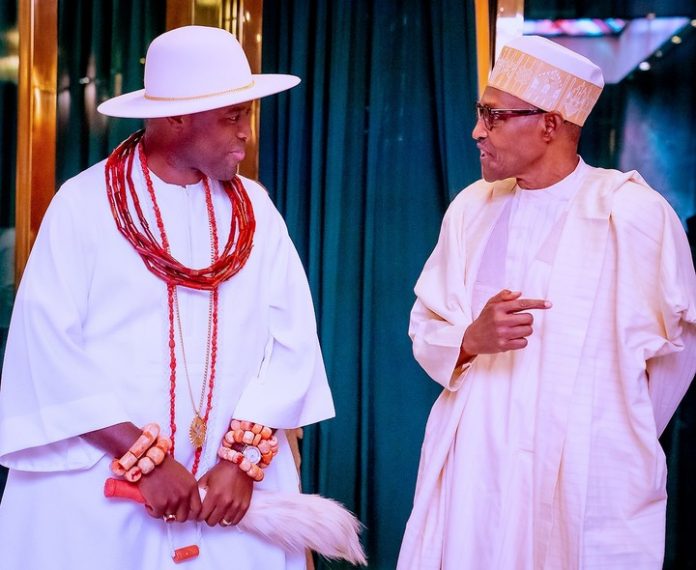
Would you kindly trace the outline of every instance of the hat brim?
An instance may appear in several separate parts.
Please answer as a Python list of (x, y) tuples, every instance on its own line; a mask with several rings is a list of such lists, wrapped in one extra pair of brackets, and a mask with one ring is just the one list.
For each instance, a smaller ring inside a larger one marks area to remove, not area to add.
[(154, 99), (145, 97), (145, 89), (121, 95), (110, 99), (100, 104), (97, 108), (98, 112), (111, 117), (128, 118), (157, 118), (184, 115), (216, 109), (250, 101), (287, 90), (300, 83), (300, 78), (292, 75), (282, 74), (258, 74), (252, 75), (253, 81), (252, 86), (216, 95), (204, 95), (199, 97), (186, 99)]

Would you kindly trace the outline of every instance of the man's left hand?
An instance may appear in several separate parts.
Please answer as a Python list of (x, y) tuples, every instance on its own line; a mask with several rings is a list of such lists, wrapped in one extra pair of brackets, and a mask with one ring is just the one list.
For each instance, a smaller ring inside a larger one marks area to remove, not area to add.
[(249, 507), (253, 490), (254, 481), (235, 464), (225, 461), (220, 461), (199, 479), (199, 487), (207, 489), (198, 520), (205, 521), (210, 527), (219, 524), (226, 526), (235, 525), (239, 523), (246, 513)]

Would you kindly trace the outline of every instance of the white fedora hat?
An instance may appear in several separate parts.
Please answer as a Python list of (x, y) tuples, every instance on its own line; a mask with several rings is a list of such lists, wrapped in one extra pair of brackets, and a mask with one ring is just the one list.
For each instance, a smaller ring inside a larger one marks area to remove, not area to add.
[(130, 118), (151, 118), (184, 115), (224, 107), (249, 101), (289, 89), (301, 82), (297, 76), (280, 74), (252, 74), (246, 57), (237, 39), (227, 31), (218, 28), (201, 26), (185, 26), (162, 34), (153, 40), (147, 51), (144, 74), (144, 89), (118, 96), (104, 102), (98, 106), (98, 111), (108, 116)]

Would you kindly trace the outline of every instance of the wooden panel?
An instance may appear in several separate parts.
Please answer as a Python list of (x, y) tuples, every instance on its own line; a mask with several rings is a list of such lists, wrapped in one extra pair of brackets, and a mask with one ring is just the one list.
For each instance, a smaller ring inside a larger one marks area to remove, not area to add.
[(489, 14), (489, 0), (475, 0), (475, 13), (476, 35), (477, 57), (477, 70), (479, 97), (480, 97), (486, 85), (492, 64), (491, 57), (491, 24)]
[(42, 218), (55, 191), (55, 168), (57, 73), (57, 0), (20, 0), (18, 17), (20, 62), (19, 67), (16, 227), (16, 250), (15, 263), (16, 283), (18, 283), (35, 239)]

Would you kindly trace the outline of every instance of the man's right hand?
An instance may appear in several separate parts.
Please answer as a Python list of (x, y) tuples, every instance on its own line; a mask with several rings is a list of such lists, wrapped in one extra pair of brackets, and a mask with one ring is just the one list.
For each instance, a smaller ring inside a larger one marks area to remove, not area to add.
[(461, 345), (459, 362), (463, 364), (479, 354), (490, 354), (525, 348), (528, 344), (527, 337), (533, 333), (533, 317), (530, 313), (521, 311), (536, 309), (547, 309), (552, 306), (549, 301), (541, 299), (531, 299), (521, 298), (521, 292), (503, 290), (489, 299), (479, 315), (465, 331)]
[[(181, 464), (167, 454), (162, 463), (146, 476), (142, 477), (137, 484), (145, 500), (149, 515), (158, 518), (170, 515), (169, 519), (173, 521), (172, 515), (176, 515), (176, 521), (196, 520), (201, 510), (201, 502), (197, 482), (193, 475)], [(121, 457), (137, 439), (143, 431), (131, 422), (124, 422), (81, 435), (84, 439), (107, 453), (112, 457)]]
[(138, 485), (146, 503), (148, 512), (152, 517), (169, 519), (173, 522), (171, 515), (176, 515), (176, 522), (183, 522), (187, 520), (196, 520), (200, 512), (202, 503), (200, 498), (197, 480), (184, 466), (167, 454), (164, 461), (150, 473), (139, 480)]

